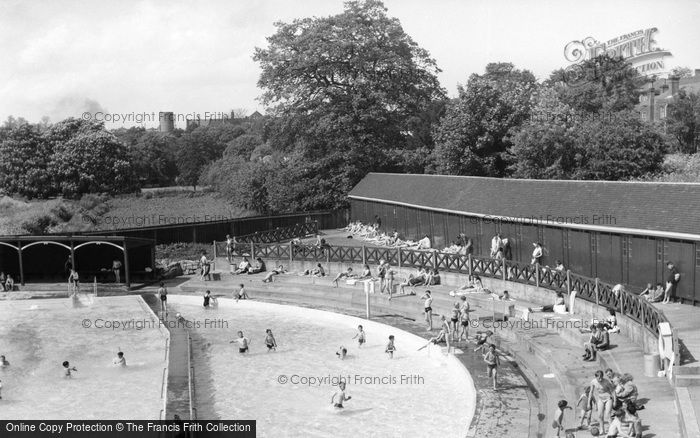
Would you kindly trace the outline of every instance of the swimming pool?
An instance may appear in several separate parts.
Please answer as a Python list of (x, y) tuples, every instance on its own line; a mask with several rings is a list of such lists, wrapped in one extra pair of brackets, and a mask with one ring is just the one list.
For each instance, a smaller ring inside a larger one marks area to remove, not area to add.
[[(427, 341), (409, 333), (375, 322), (318, 310), (250, 301), (220, 300), (219, 308), (204, 310), (201, 297), (171, 295), (169, 299), (170, 306), (197, 325), (192, 330), (198, 419), (257, 419), (258, 436), (361, 437), (412, 437), (421, 436), (464, 437), (474, 412), (475, 398), (473, 381), (463, 365), (453, 357), (446, 358), (435, 349), (415, 351)], [(330, 401), (340, 379), (348, 381), (346, 392), (351, 398), (342, 410), (332, 408)], [(237, 344), (229, 344), (239, 329), (251, 340), (250, 352), (244, 356), (239, 353)], [(279, 346), (278, 351), (268, 353), (264, 341), (266, 328), (272, 329)], [(368, 342), (361, 349), (353, 339), (358, 324), (363, 324)], [(397, 352), (391, 361), (384, 352), (389, 334), (394, 334)], [(335, 354), (341, 344), (348, 349), (348, 358), (339, 360)]]
[[(3, 384), (0, 419), (158, 419), (163, 405), (161, 390), (165, 360), (165, 346), (168, 331), (155, 324), (148, 326), (153, 317), (139, 296), (97, 298), (76, 308), (70, 299), (0, 301), (0, 354), (5, 355), (11, 366), (0, 370), (0, 378)], [(78, 370), (70, 380), (62, 377), (62, 363), (66, 359)], [(128, 366), (124, 368), (113, 367), (112, 362), (119, 348), (124, 352)], [(127, 322), (131, 320), (135, 322), (132, 328), (111, 330), (111, 321)], [(140, 321), (142, 330), (135, 329)]]

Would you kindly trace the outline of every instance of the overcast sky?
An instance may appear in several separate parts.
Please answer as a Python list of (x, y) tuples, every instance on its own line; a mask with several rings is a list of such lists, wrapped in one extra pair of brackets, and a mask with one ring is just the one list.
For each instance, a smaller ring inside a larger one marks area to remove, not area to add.
[[(0, 121), (10, 115), (22, 116), (34, 123), (48, 115), (54, 122), (69, 116), (80, 117), (84, 111), (105, 111), (111, 113), (148, 113), (168, 110), (182, 115), (227, 112), (233, 108), (265, 112), (257, 100), (259, 67), (252, 61), (253, 47), (266, 45), (266, 37), (274, 32), (273, 22), (309, 16), (324, 16), (342, 12), (342, 0), (282, 0), (148, 1), (0, 0)], [(700, 69), (700, 0), (643, 1), (519, 0), (502, 1), (450, 0), (385, 0), (390, 15), (399, 18), (406, 32), (433, 56), (442, 70), (439, 81), (453, 97), (458, 83), (465, 83), (470, 74), (482, 72), (487, 62), (508, 61), (530, 70), (542, 80), (554, 69), (568, 65), (562, 49), (570, 41), (592, 36), (601, 42), (642, 28), (657, 27), (656, 44), (675, 55), (666, 59), (666, 67), (683, 66)]]

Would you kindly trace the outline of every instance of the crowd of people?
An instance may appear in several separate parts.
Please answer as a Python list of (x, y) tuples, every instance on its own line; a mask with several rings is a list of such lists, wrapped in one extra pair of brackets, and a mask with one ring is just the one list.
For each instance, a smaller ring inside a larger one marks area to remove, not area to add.
[(8, 274), (6, 276), (5, 272), (0, 271), (0, 291), (6, 292), (10, 292), (14, 290), (14, 286), (15, 284), (12, 275)]

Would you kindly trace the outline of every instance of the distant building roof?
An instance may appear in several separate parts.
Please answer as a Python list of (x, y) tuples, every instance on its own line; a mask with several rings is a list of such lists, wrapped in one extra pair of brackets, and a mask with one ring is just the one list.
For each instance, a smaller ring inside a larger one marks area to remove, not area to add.
[(670, 183), (504, 179), (483, 177), (370, 173), (350, 191), (349, 198), (371, 200), (447, 212), (489, 217), (493, 220), (518, 221), (581, 229), (592, 229), (619, 233), (664, 235), (669, 238), (700, 240), (700, 183)]

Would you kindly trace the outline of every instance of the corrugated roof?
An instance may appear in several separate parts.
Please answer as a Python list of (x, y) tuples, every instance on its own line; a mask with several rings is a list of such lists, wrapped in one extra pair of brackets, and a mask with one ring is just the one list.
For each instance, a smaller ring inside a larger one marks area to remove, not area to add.
[[(700, 183), (669, 183), (509, 179), (483, 177), (370, 173), (351, 190), (349, 198), (374, 200), (444, 211), (505, 218), (585, 229), (613, 228), (620, 232), (651, 230), (658, 232), (686, 234), (700, 240)], [(682, 238), (689, 236), (667, 236)]]

